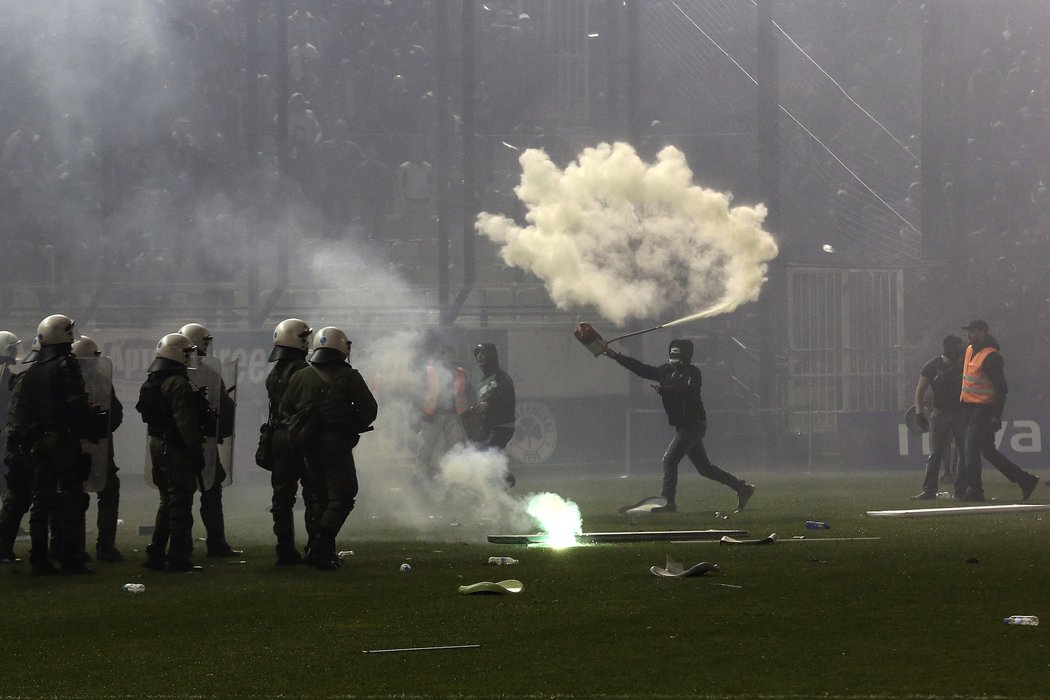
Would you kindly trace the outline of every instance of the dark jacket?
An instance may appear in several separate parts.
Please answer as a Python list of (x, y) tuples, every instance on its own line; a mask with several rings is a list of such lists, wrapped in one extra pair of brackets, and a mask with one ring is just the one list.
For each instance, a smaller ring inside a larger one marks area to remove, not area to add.
[(186, 369), (182, 368), (164, 369), (150, 372), (144, 385), (159, 385), (162, 402), (159, 413), (152, 415), (141, 401), (136, 406), (147, 423), (147, 431), (150, 436), (162, 438), (177, 446), (193, 452), (202, 450), (204, 438), (201, 428), (202, 420), (200, 402), (195, 395), (195, 389), (188, 377)]
[(487, 406), (481, 417), (483, 427), (488, 428), (511, 425), (515, 423), (516, 397), (514, 384), (509, 374), (499, 366), (497, 347), (491, 343), (484, 343), (479, 346), (485, 352), (486, 362), (480, 368), (483, 375), (476, 388), (475, 394), (478, 403), (484, 402)]
[(57, 353), (35, 362), (23, 373), (24, 377), (13, 385), (13, 402), (17, 406), (18, 416), (11, 415), (10, 420), (18, 425), (35, 432), (56, 431), (80, 438), (92, 436), (94, 430), (95, 414), (89, 403), (81, 368), (75, 357), (68, 353)]
[(309, 366), (304, 357), (283, 357), (277, 360), (267, 377), (265, 383), (269, 404), (268, 422), (272, 427), (276, 427), (278, 411), (282, 400), (287, 390), (292, 375), (298, 371)]
[(341, 438), (346, 437), (348, 441), (355, 442), (358, 435), (374, 422), (377, 416), (378, 406), (376, 401), (360, 373), (349, 365), (342, 362), (326, 362), (313, 364), (292, 374), (286, 390), (281, 400), (278, 417), (283, 418), (296, 414), (310, 406), (317, 408), (310, 414), (313, 424), (310, 435)]
[(617, 354), (614, 358), (619, 364), (642, 378), (659, 382), (658, 390), (670, 425), (677, 426), (692, 425), (706, 420), (706, 414), (701, 397), (702, 374), (698, 368), (691, 364), (672, 365), (668, 363), (658, 366), (651, 366), (623, 354)]

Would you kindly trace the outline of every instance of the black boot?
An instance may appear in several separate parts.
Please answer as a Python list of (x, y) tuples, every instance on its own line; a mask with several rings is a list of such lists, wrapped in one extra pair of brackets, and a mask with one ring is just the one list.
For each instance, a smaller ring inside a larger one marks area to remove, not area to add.
[(334, 535), (318, 532), (315, 536), (314, 541), (307, 555), (304, 559), (304, 563), (311, 565), (321, 570), (333, 570), (337, 569), (342, 565), (342, 561), (338, 557), (335, 550), (335, 540)]
[(126, 560), (120, 551), (116, 548), (114, 544), (110, 543), (105, 544), (100, 542), (96, 546), (96, 560), (103, 562), (119, 563)]
[(296, 565), (303, 563), (303, 558), (294, 546), (278, 545), (276, 549), (277, 558), (275, 563), (277, 566)]
[(58, 574), (58, 570), (47, 557), (38, 557), (30, 555), (30, 573), (33, 575), (54, 575)]
[(61, 562), (59, 572), (63, 575), (71, 575), (94, 574), (94, 569), (87, 567), (78, 554), (74, 557), (70, 557)]
[(152, 543), (146, 547), (147, 558), (143, 565), (146, 568), (157, 571), (161, 571), (165, 569), (166, 559), (163, 549)]

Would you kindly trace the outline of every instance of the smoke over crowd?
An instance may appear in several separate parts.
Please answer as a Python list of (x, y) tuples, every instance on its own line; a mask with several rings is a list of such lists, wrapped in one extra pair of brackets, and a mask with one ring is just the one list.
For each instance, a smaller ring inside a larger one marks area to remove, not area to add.
[(507, 263), (525, 269), (544, 280), (554, 302), (563, 309), (591, 304), (616, 324), (670, 314), (676, 317), (698, 312), (708, 315), (732, 311), (742, 304), (758, 298), (768, 262), (778, 254), (774, 237), (762, 229), (766, 207), (731, 206), (731, 196), (693, 184), (693, 175), (682, 153), (671, 145), (659, 151), (655, 164), (645, 163), (627, 143), (586, 148), (576, 162), (561, 170), (540, 150), (528, 150), (521, 157), (522, 179), (515, 192), (527, 208), (525, 228), (505, 216), (483, 213), (478, 216), (478, 230), (503, 245), (502, 256)]

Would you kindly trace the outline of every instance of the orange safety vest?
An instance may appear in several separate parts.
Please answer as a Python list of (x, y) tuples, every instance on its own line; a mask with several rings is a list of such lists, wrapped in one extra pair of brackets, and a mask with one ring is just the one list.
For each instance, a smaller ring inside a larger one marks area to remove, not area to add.
[(995, 387), (983, 369), (983, 362), (991, 354), (997, 351), (989, 345), (975, 354), (972, 345), (969, 345), (965, 353), (960, 401), (969, 404), (979, 404), (992, 405), (996, 403)]
[[(438, 379), (438, 374), (432, 364), (428, 363), (426, 367), (426, 391), (422, 407), (422, 414), (429, 416), (434, 415), (437, 409), (439, 396), (441, 392)], [(462, 367), (456, 367), (452, 388), (455, 401), (455, 410), (458, 415), (464, 413), (468, 407), (466, 395), (466, 373)]]

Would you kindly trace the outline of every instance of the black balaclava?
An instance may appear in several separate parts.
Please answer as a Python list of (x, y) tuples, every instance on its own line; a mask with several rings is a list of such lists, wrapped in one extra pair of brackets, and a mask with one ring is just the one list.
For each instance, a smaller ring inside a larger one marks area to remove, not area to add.
[(491, 374), (499, 369), (499, 362), (497, 348), (493, 343), (480, 343), (474, 349), (474, 357), (480, 367), (486, 376)]
[(957, 360), (962, 358), (965, 352), (966, 344), (960, 337), (953, 335), (947, 335), (942, 342), (942, 347), (943, 355), (952, 360)]
[(669, 342), (669, 363), (685, 365), (691, 363), (694, 349), (692, 341), (687, 339), (675, 339)]

